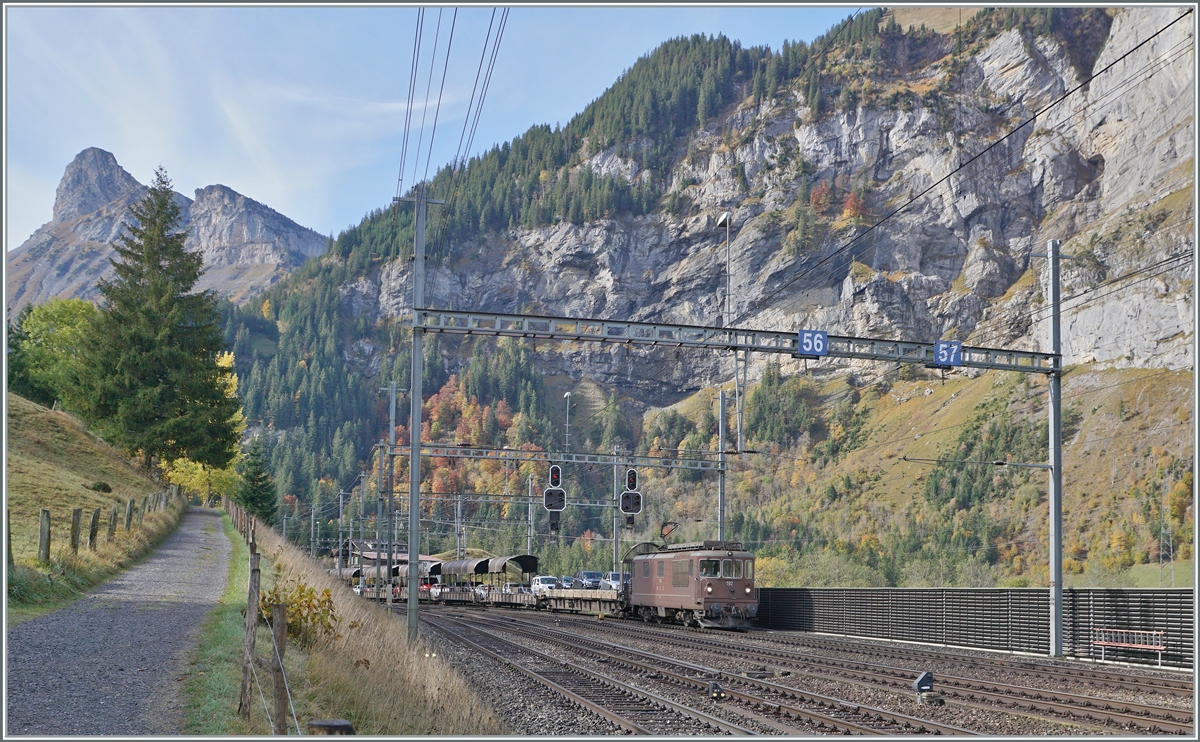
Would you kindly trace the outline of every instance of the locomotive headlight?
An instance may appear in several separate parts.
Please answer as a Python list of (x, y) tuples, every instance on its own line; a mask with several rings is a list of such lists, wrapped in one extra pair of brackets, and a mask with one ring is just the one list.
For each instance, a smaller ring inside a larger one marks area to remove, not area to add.
[(711, 585), (706, 585), (706, 592), (711, 594), (713, 591), (713, 589)]
[(751, 587), (747, 586), (745, 589), (745, 592), (748, 596), (751, 592)]

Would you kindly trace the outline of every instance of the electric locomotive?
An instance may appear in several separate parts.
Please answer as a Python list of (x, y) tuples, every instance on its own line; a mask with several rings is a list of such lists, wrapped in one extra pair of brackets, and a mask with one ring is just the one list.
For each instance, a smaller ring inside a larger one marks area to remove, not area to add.
[(636, 548), (637, 554), (632, 558), (631, 581), (628, 591), (622, 591), (627, 613), (647, 621), (669, 621), (707, 628), (740, 628), (749, 626), (758, 612), (754, 583), (754, 554), (743, 549), (739, 541), (705, 541), (667, 545), (645, 543)]

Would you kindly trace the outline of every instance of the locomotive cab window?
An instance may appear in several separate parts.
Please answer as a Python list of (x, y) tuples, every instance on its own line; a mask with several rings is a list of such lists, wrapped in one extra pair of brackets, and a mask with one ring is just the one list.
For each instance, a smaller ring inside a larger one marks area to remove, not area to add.
[(746, 579), (754, 579), (754, 566), (755, 562), (752, 560), (746, 560), (745, 565), (745, 575)]
[(643, 561), (643, 578), (649, 578), (650, 574), (650, 567), (648, 561)]
[(700, 559), (699, 575), (702, 577), (714, 578), (719, 576), (720, 570), (720, 561), (715, 559)]
[(721, 563), (721, 576), (725, 578), (738, 579), (742, 577), (742, 560), (724, 559)]

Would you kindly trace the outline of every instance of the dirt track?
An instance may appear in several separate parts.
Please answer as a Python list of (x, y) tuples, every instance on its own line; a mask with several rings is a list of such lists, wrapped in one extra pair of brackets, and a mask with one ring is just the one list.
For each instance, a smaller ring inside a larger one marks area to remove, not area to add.
[(179, 679), (198, 628), (224, 591), (231, 545), (222, 531), (219, 510), (193, 507), (184, 515), (179, 527), (149, 558), (73, 604), (7, 631), (7, 721), (5, 735), (154, 735), (181, 734), (183, 718)]

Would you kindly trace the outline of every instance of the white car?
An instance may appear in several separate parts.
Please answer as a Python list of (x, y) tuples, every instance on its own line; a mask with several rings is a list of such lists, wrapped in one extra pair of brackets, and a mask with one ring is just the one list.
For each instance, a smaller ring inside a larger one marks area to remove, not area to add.
[(531, 590), (530, 585), (521, 583), (505, 583), (501, 589), (501, 594), (529, 594)]
[(559, 589), (558, 579), (552, 575), (534, 576), (531, 586), (532, 594), (536, 596), (545, 595), (551, 590)]
[(600, 580), (599, 587), (603, 590), (620, 590), (620, 574), (616, 572), (604, 572)]

